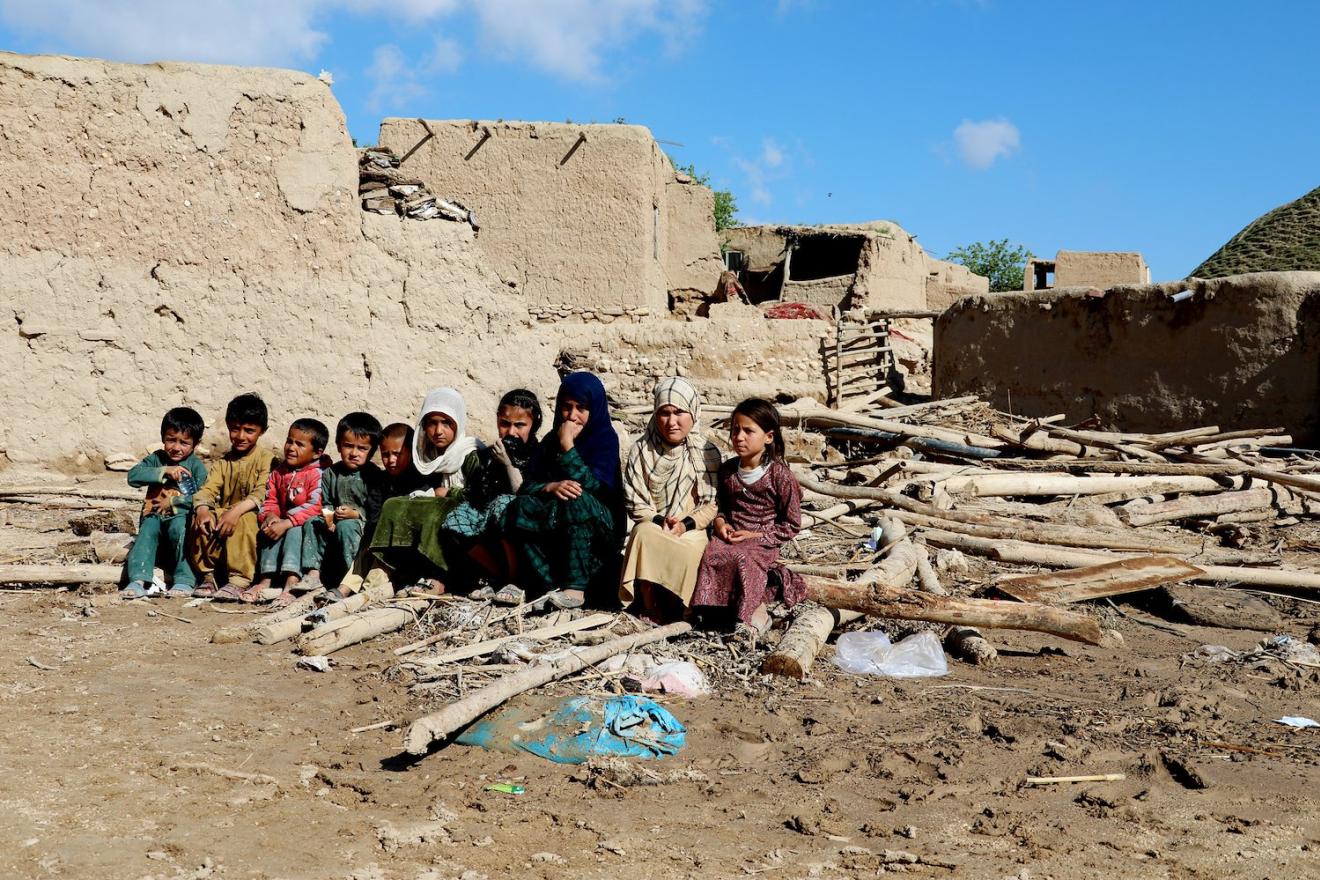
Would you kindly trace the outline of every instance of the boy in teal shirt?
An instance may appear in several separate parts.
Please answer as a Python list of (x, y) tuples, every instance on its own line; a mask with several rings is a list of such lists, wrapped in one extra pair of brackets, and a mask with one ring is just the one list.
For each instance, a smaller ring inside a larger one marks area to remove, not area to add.
[[(386, 474), (370, 460), (380, 445), (382, 430), (379, 420), (367, 413), (354, 412), (342, 417), (336, 428), (335, 443), (341, 460), (322, 471), (322, 520), (318, 524), (319, 546), (323, 564), (308, 573), (301, 583), (304, 588), (311, 589), (322, 585), (323, 569), (325, 585), (336, 589), (344, 576), (352, 571), (364, 536), (370, 528), (369, 511)], [(332, 588), (331, 598), (341, 598)]]
[(202, 416), (190, 407), (175, 407), (166, 412), (161, 424), (162, 447), (132, 468), (127, 475), (128, 484), (133, 488), (147, 487), (139, 530), (125, 562), (125, 577), (128, 582), (121, 595), (131, 599), (152, 595), (153, 570), (158, 560), (170, 579), (169, 596), (190, 596), (197, 581), (186, 556), (187, 527), (194, 494), (206, 480), (207, 470), (194, 451), (204, 431)]

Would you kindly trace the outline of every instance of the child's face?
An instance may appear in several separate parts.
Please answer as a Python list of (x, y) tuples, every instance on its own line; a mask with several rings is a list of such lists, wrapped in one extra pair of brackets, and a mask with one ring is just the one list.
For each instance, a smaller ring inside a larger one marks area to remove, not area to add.
[(753, 419), (738, 413), (732, 419), (730, 429), (730, 440), (733, 451), (743, 460), (760, 458), (767, 446), (773, 441), (774, 433), (764, 431)]
[(404, 473), (411, 465), (411, 450), (408, 445), (406, 435), (398, 435), (398, 436), (382, 438), (380, 445), (380, 454), (382, 465), (391, 476), (396, 477)]
[(232, 450), (240, 455), (245, 454), (253, 449), (258, 440), (264, 432), (263, 428), (255, 424), (245, 423), (227, 422), (226, 425)]
[(692, 430), (694, 423), (692, 414), (673, 405), (665, 405), (656, 411), (656, 425), (659, 433), (663, 440), (671, 446), (677, 446), (685, 441)]
[(312, 433), (290, 428), (284, 446), (284, 463), (292, 467), (297, 468), (304, 467), (316, 459), (320, 452), (314, 448), (314, 437)]
[(429, 413), (423, 421), (422, 428), (425, 435), (432, 445), (438, 450), (443, 451), (454, 441), (457, 431), (457, 426), (453, 419), (442, 413)]
[(533, 423), (532, 413), (521, 407), (504, 405), (497, 410), (497, 424), (498, 436), (502, 439), (512, 436), (524, 442), (529, 440)]
[(341, 461), (347, 470), (351, 472), (359, 469), (369, 461), (372, 451), (370, 439), (366, 436), (345, 432), (337, 441), (336, 445)]
[(583, 426), (588, 423), (590, 416), (590, 410), (574, 399), (566, 397), (561, 400), (558, 409), (558, 414), (561, 421), (571, 421)]
[(162, 445), (168, 459), (175, 464), (187, 458), (194, 450), (196, 443), (186, 432), (171, 428), (165, 430), (162, 435)]

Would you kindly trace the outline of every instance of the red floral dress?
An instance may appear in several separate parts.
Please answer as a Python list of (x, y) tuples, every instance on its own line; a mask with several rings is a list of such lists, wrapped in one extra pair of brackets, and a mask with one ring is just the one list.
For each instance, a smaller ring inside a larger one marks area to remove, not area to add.
[(691, 605), (733, 607), (739, 620), (748, 623), (757, 607), (779, 597), (791, 607), (806, 596), (806, 585), (802, 578), (778, 562), (779, 549), (801, 531), (801, 488), (787, 465), (778, 460), (772, 462), (763, 476), (752, 485), (745, 485), (738, 475), (739, 460), (735, 458), (722, 464), (717, 479), (717, 500), (720, 513), (734, 530), (761, 532), (763, 537), (734, 544), (713, 536), (703, 556)]

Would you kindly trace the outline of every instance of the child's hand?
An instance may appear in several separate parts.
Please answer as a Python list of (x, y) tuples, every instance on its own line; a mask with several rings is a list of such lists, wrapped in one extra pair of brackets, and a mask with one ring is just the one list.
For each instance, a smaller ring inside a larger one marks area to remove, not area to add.
[(731, 542), (731, 537), (733, 530), (729, 523), (724, 518), (717, 518), (714, 523), (713, 532), (719, 538), (727, 542)]
[(511, 460), (504, 446), (502, 438), (496, 440), (489, 448), (494, 459), (507, 467), (511, 465)]
[(287, 519), (274, 519), (265, 521), (267, 522), (262, 526), (262, 531), (265, 536), (272, 540), (276, 540), (281, 537), (293, 527), (293, 523)]
[(577, 437), (583, 432), (584, 425), (566, 419), (561, 425), (558, 431), (558, 438), (561, 449), (566, 452), (573, 448), (574, 443)]
[(360, 519), (361, 515), (356, 509), (345, 505), (339, 505), (330, 515), (336, 520)]
[(743, 530), (734, 530), (729, 533), (727, 540), (731, 543), (741, 543), (748, 540), (763, 538), (763, 533)]
[(327, 530), (332, 533), (335, 531), (336, 513), (332, 510), (323, 510), (322, 517)]
[(216, 518), (213, 512), (209, 507), (203, 506), (195, 509), (194, 514), (194, 525), (203, 536), (209, 536), (212, 531), (216, 529)]
[[(236, 508), (230, 508), (223, 513), (219, 518), (218, 525), (215, 526), (218, 535), (222, 538), (228, 538), (234, 533), (237, 527), (241, 514)], [(212, 519), (214, 522), (214, 517), (212, 514)]]
[(435, 497), (440, 497), (442, 498), (447, 496), (449, 492), (449, 487), (437, 487), (434, 491)]
[(165, 477), (176, 483), (180, 483), (188, 474), (188, 470), (181, 466), (176, 465), (163, 468), (163, 473)]
[(571, 480), (563, 480), (546, 484), (544, 491), (560, 500), (567, 501), (573, 500), (581, 496), (583, 491), (581, 485), (575, 481)]

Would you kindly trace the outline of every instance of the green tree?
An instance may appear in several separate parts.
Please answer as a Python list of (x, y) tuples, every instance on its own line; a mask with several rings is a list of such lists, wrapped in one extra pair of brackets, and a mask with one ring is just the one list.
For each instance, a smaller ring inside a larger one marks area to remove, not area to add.
[(671, 159), (671, 164), (677, 171), (685, 174), (701, 185), (711, 188), (714, 196), (714, 222), (716, 231), (720, 232), (737, 225), (737, 206), (735, 197), (731, 191), (725, 190), (715, 190), (711, 187), (709, 174), (697, 171), (694, 164), (690, 163), (685, 166), (680, 166)]
[(988, 278), (991, 292), (1019, 291), (1023, 289), (1025, 265), (1033, 256), (1025, 246), (1019, 245), (1011, 247), (1008, 238), (986, 242), (976, 242), (955, 248), (945, 257), (948, 261), (959, 263), (977, 274)]

